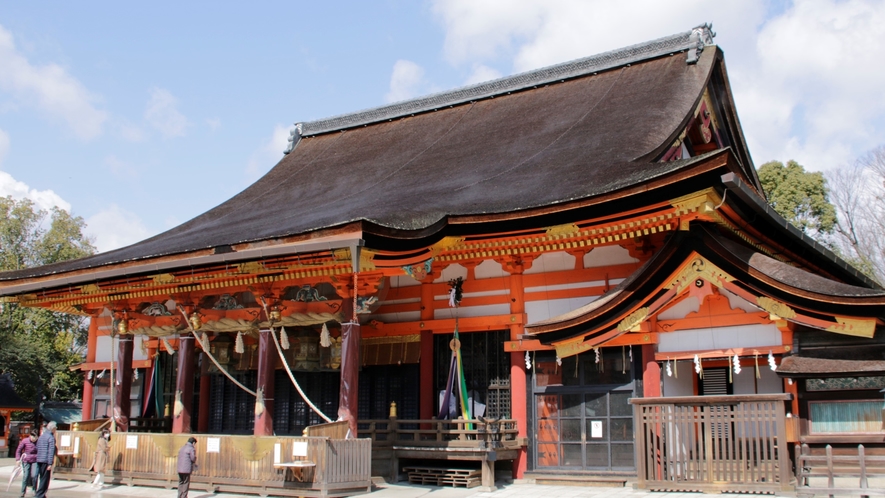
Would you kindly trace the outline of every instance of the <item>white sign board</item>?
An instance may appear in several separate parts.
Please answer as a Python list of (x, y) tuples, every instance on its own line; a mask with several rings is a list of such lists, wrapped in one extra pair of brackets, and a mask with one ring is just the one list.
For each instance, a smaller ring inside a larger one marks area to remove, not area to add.
[(125, 448), (128, 449), (137, 449), (138, 447), (138, 436), (136, 435), (127, 435), (126, 438), (126, 444)]
[(591, 438), (603, 438), (603, 421), (591, 421)]
[(61, 440), (60, 445), (62, 447), (70, 447), (71, 445), (71, 436), (68, 434), (66, 434), (61, 436)]
[(220, 438), (210, 437), (206, 439), (206, 453), (220, 453)]
[(293, 457), (303, 457), (307, 456), (308, 444), (306, 441), (294, 441), (293, 444)]
[(276, 464), (281, 462), (281, 444), (279, 443), (275, 443), (274, 448), (274, 463)]
[(74, 440), (74, 452), (75, 454), (79, 454), (79, 442), (80, 438), (78, 437), (77, 436)]

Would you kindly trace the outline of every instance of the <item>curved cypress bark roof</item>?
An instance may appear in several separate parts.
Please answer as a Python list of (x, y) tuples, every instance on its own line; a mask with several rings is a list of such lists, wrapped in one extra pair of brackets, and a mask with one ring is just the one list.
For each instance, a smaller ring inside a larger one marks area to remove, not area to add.
[(74, 261), (0, 274), (0, 281), (49, 276), (177, 255), (232, 252), (235, 245), (303, 236), (349, 225), (370, 233), (395, 233), (403, 239), (442, 228), (452, 217), (513, 213), (587, 198), (635, 185), (673, 170), (678, 164), (653, 162), (653, 157), (671, 144), (691, 116), (722, 56), (717, 47), (703, 45), (711, 42), (709, 28), (701, 28), (644, 44), (467, 88), (300, 126), (309, 136), (292, 141), (295, 146), (271, 171), (238, 195), (182, 225), (131, 246)]
[[(526, 326), (527, 334), (537, 336), (545, 345), (581, 337), (590, 340), (604, 337), (608, 340), (627, 331), (616, 331), (618, 323), (627, 315), (639, 308), (656, 302), (660, 305), (677, 296), (664, 288), (676, 270), (696, 255), (705, 258), (735, 279), (735, 284), (755, 295), (769, 297), (796, 309), (818, 317), (837, 316), (866, 317), (880, 319), (885, 318), (885, 290), (851, 285), (831, 280), (776, 260), (718, 233), (717, 229), (701, 224), (695, 224), (690, 232), (677, 232), (656, 254), (634, 273), (599, 299), (565, 314)], [(658, 310), (652, 309), (650, 315)]]

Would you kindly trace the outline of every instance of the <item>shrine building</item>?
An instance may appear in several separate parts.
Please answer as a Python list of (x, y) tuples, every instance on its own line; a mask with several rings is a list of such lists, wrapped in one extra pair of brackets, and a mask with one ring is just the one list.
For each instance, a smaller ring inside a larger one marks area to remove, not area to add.
[[(683, 450), (661, 441), (695, 433), (672, 426), (662, 438), (658, 417), (728, 405), (729, 423), (711, 437), (738, 449), (745, 438), (779, 434), (762, 442), (774, 458), (783, 458), (787, 442), (883, 441), (881, 384), (885, 375), (885, 290), (779, 216), (767, 202), (741, 128), (721, 50), (707, 25), (684, 33), (484, 83), (295, 126), (284, 159), (246, 190), (182, 225), (131, 246), (72, 261), (0, 274), (0, 293), (7, 301), (90, 317), (89, 342), (84, 364), (83, 421), (112, 417), (118, 431), (299, 436), (306, 427), (338, 419), (347, 420), (352, 435), (366, 435), (383, 420), (415, 421), (414, 428), (441, 416), (513, 421), (518, 449), (509, 457), (498, 458), (498, 470), (512, 466), (513, 475), (638, 476), (641, 483), (681, 478), (699, 461), (693, 452), (664, 469), (647, 455), (675, 455)], [(393, 476), (418, 456), (394, 449)], [(780, 474), (753, 480), (753, 486), (787, 486)], [(863, 414), (851, 425), (842, 417), (848, 404)], [(449, 301), (453, 285), (460, 291), (460, 301)], [(751, 419), (755, 429), (736, 428)]]

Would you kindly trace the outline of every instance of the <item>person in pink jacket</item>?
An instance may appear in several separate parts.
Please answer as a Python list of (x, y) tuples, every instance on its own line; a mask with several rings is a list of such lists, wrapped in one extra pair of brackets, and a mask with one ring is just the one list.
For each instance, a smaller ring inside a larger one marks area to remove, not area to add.
[(22, 484), (20, 497), (24, 497), (26, 492), (27, 487), (30, 483), (35, 493), (37, 488), (36, 475), (32, 476), (32, 466), (35, 475), (36, 474), (36, 468), (37, 450), (36, 443), (38, 436), (38, 430), (32, 429), (29, 436), (22, 439), (17, 448), (15, 456), (16, 461), (20, 462), (22, 467)]

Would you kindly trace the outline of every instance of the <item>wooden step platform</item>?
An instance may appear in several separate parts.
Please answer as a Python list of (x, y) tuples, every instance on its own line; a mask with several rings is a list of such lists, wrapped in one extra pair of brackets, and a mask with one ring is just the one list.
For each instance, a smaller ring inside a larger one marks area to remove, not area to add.
[(410, 466), (408, 467), (403, 467), (403, 472), (407, 473), (409, 482), (415, 484), (442, 486), (447, 486), (471, 488), (481, 484), (481, 469), (472, 469), (441, 467)]

